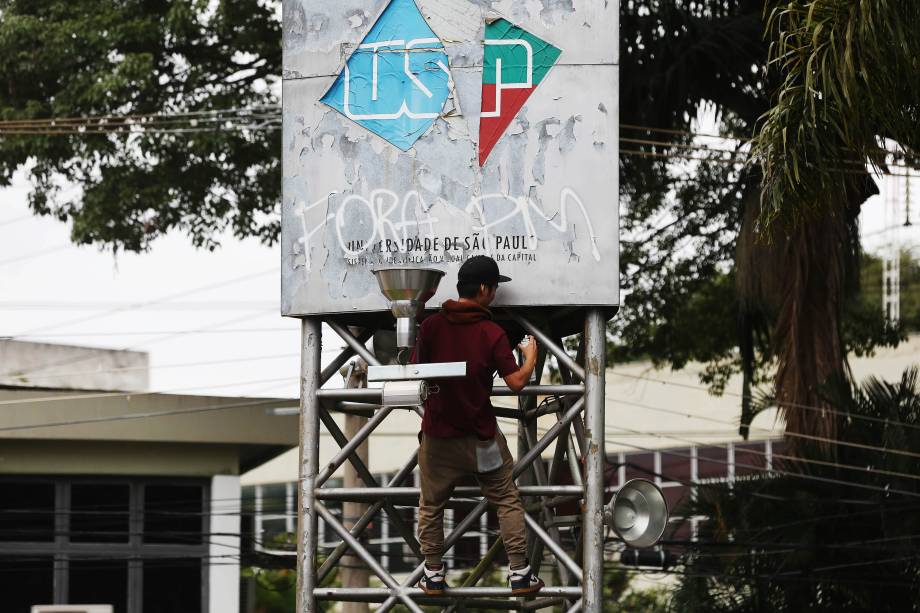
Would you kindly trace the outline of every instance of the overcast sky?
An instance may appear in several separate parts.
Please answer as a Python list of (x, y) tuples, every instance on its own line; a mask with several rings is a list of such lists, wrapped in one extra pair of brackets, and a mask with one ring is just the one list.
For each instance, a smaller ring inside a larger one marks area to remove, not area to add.
[[(176, 233), (155, 243), (151, 253), (120, 255), (116, 258), (93, 247), (77, 247), (70, 244), (68, 226), (52, 218), (30, 217), (26, 202), (28, 186), (20, 174), (11, 188), (0, 190), (0, 336), (13, 336), (28, 340), (149, 351), (152, 390), (199, 394), (297, 396), (299, 329), (297, 322), (279, 316), (279, 249), (266, 247), (253, 240), (226, 239), (215, 253), (194, 249), (184, 235)], [(888, 225), (883, 198), (875, 198), (864, 206), (862, 229), (868, 249), (878, 249), (891, 240), (892, 232), (878, 232)], [(903, 245), (920, 245), (917, 225), (899, 232)], [(342, 343), (327, 335), (326, 359), (333, 357)], [(920, 223), (919, 206), (913, 206), (912, 220)], [(920, 197), (920, 184), (911, 189)]]
[[(149, 253), (113, 256), (94, 247), (79, 247), (69, 244), (69, 226), (51, 218), (30, 217), (26, 201), (28, 184), (19, 175), (12, 188), (0, 190), (0, 336), (15, 336), (27, 340), (148, 351), (151, 359), (151, 388), (158, 391), (185, 390), (194, 394), (297, 396), (299, 323), (279, 316), (279, 249), (264, 246), (253, 240), (226, 239), (222, 248), (213, 253), (193, 248), (186, 237), (177, 232), (157, 242)], [(329, 338), (332, 355), (341, 343)], [(178, 368), (173, 365), (203, 363)]]

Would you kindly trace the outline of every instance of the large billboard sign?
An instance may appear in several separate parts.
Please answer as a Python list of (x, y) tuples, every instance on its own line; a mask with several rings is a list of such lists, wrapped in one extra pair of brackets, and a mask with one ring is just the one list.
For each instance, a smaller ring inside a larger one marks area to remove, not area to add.
[(617, 3), (578, 0), (284, 0), (282, 278), (282, 311), (286, 316), (356, 313), (388, 309), (371, 271), (377, 266), (422, 265), (444, 269), (448, 275), (430, 306), (452, 295), (455, 272), (467, 257), (490, 254), (514, 281), (499, 293), (499, 304), (527, 306), (583, 305), (612, 306), (618, 305), (617, 130)]

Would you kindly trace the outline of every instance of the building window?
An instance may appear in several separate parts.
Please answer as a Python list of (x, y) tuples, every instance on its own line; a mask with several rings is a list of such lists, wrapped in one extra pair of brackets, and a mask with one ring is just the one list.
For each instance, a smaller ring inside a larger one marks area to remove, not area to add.
[(53, 542), (55, 535), (55, 485), (51, 482), (0, 482), (0, 541), (17, 542)]
[(95, 559), (91, 558), (83, 559), (77, 559), (71, 558), (68, 565), (69, 569), (68, 577), (69, 593), (67, 600), (67, 604), (109, 604), (113, 606), (114, 613), (127, 613), (128, 587), (128, 560)]
[(209, 488), (204, 480), (174, 480), (118, 478), (48, 478), (0, 477), (0, 593), (3, 599), (2, 613), (28, 613), (35, 604), (112, 604), (115, 613), (202, 613), (207, 581), (208, 542), (203, 538), (209, 518)]
[(54, 565), (53, 558), (49, 556), (31, 557), (26, 561), (14, 558), (0, 558), (0, 597), (3, 603), (3, 610), (12, 613), (29, 613), (33, 604), (40, 603), (49, 603), (53, 601), (54, 574)]
[(130, 497), (130, 486), (126, 484), (109, 484), (75, 483), (70, 486), (70, 538), (72, 542), (90, 543), (94, 542), (115, 543), (125, 543), (129, 541)]
[(145, 560), (143, 567), (143, 613), (201, 613), (200, 587), (202, 570), (200, 561), (183, 559)]
[(143, 515), (144, 543), (163, 543), (197, 545), (201, 543), (202, 533), (202, 516), (204, 508), (203, 492), (201, 486), (173, 485), (145, 485), (144, 490)]

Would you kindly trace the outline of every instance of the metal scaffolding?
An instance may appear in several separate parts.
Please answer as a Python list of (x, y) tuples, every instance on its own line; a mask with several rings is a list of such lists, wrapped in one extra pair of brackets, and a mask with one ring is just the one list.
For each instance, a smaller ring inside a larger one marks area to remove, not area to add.
[[(415, 586), (423, 572), (423, 559), (413, 530), (394, 507), (418, 505), (418, 488), (406, 486), (417, 464), (418, 450), (411, 454), (402, 468), (388, 483), (378, 483), (356, 450), (395, 408), (382, 405), (381, 389), (326, 389), (322, 386), (355, 354), (372, 366), (381, 364), (365, 344), (374, 332), (368, 329), (357, 335), (335, 321), (312, 317), (302, 318), (301, 417), (298, 542), (298, 612), (316, 613), (319, 601), (381, 602), (377, 611), (386, 612), (399, 603), (415, 613), (421, 613), (420, 605), (440, 606), (448, 612), (464, 606), (523, 611), (561, 605), (570, 613), (601, 611), (604, 552), (604, 390), (606, 317), (602, 309), (587, 309), (581, 359), (572, 359), (560, 339), (537, 327), (520, 312), (509, 312), (510, 317), (538, 340), (541, 350), (538, 371), (542, 370), (547, 353), (555, 358), (563, 384), (556, 385), (530, 385), (517, 394), (505, 387), (495, 387), (494, 396), (519, 396), (519, 409), (496, 409), (496, 415), (518, 419), (518, 457), (513, 473), (527, 504), (526, 518), (531, 564), (538, 567), (547, 551), (561, 583), (526, 599), (513, 597), (509, 588), (477, 587), (501, 548), (501, 540), (496, 540), (462, 586), (449, 588), (442, 596), (428, 596)], [(417, 567), (400, 584), (359, 540), (379, 512), (387, 514), (390, 524), (419, 559)], [(320, 587), (347, 551), (362, 560), (386, 587), (378, 588)], [(558, 506), (568, 502), (579, 503), (582, 513), (574, 551), (565, 549), (560, 538)], [(465, 533), (477, 527), (489, 504), (481, 498), (445, 538), (445, 551), (449, 551)], [(323, 322), (347, 343), (345, 348), (324, 370), (319, 363)], [(331, 501), (372, 502), (349, 530), (325, 505)], [(349, 441), (331, 416), (334, 411), (361, 411), (370, 419)], [(365, 487), (329, 488), (329, 479), (344, 462), (350, 462)], [(341, 538), (341, 543), (318, 564), (318, 517)], [(321, 424), (342, 449), (327, 464), (319, 465), (319, 440)], [(480, 497), (478, 487), (457, 487), (452, 501)], [(556, 415), (556, 422), (538, 438), (537, 419), (544, 415)], [(562, 467), (569, 469), (575, 485), (557, 485)], [(545, 467), (540, 457), (554, 444), (552, 459)], [(537, 404), (536, 396), (555, 396), (553, 401)], [(409, 408), (422, 415), (422, 407)]]

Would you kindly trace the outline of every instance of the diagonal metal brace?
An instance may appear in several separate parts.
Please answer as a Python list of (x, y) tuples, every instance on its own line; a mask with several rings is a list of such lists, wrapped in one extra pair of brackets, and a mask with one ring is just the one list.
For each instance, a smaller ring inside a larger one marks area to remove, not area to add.
[(321, 473), (317, 476), (316, 483), (317, 488), (321, 487), (334, 473), (355, 451), (368, 437), (373, 431), (389, 414), (396, 407), (388, 406), (380, 408), (359, 430), (352, 439), (345, 444), (338, 453), (326, 466)]
[(583, 576), (582, 570), (578, 565), (565, 551), (530, 515), (524, 514), (525, 521), (536, 536), (545, 543), (545, 544), (554, 555), (580, 582)]
[[(562, 432), (566, 425), (572, 422), (580, 413), (584, 405), (584, 398), (579, 398), (560, 419), (557, 423), (552, 426), (536, 445), (531, 448), (515, 465), (512, 476), (516, 478), (526, 470), (534, 460), (538, 459), (545, 448)], [(444, 550), (449, 550), (472, 526), (487, 509), (488, 501), (483, 499), (478, 504), (445, 539)], [(412, 585), (418, 581), (424, 571), (424, 563), (421, 563), (403, 582), (403, 587)], [(387, 613), (396, 603), (396, 597), (390, 597), (377, 609), (376, 613)]]
[(325, 323), (356, 353), (368, 363), (368, 365), (377, 366), (381, 365), (379, 361), (373, 353), (366, 347), (364, 343), (359, 340), (360, 337), (356, 337), (345, 327), (332, 320), (326, 320)]
[(424, 613), (420, 607), (409, 597), (395, 580), (363, 546), (322, 503), (316, 502), (316, 510), (322, 518), (343, 540), (370, 568), (392, 592), (399, 599), (414, 613)]
[[(404, 521), (395, 508), (391, 500), (385, 498), (384, 509), (390, 521), (416, 555), (422, 557), (420, 546), (412, 530)], [(349, 457), (352, 466), (368, 487), (377, 488), (379, 484), (357, 453), (352, 453)], [(344, 448), (348, 440), (335, 421), (327, 411), (321, 408), (320, 417), (329, 432), (339, 445)]]
[[(332, 551), (317, 571), (317, 583), (321, 583), (335, 567), (338, 562), (348, 549), (346, 543), (342, 542)], [(383, 507), (385, 500), (379, 499), (365, 511), (352, 528), (351, 534), (356, 537), (362, 533), (372, 521), (374, 517)], [(391, 479), (388, 485), (393, 487), (401, 485), (407, 478), (411, 476), (417, 464), (418, 449), (396, 475)]]
[(555, 356), (559, 362), (584, 381), (585, 377), (585, 369), (580, 365), (560, 346), (545, 332), (536, 326), (513, 309), (507, 309), (506, 311), (509, 316), (529, 333), (536, 337), (539, 343)]

